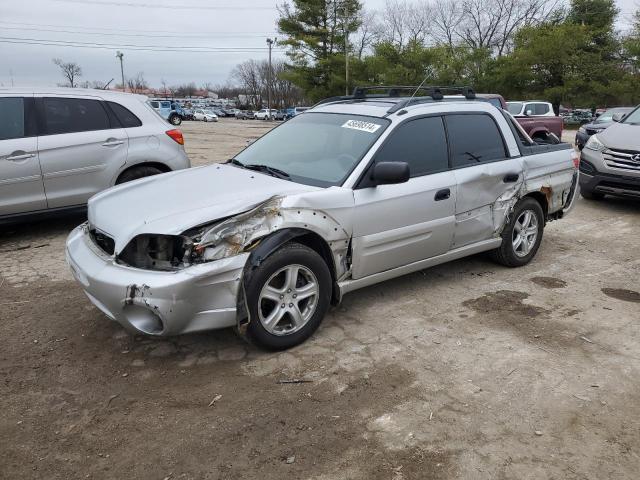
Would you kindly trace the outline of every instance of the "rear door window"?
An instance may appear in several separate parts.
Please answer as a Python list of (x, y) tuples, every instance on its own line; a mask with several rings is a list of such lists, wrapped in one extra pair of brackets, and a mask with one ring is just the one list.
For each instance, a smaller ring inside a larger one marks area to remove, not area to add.
[(486, 114), (453, 114), (445, 116), (447, 132), (451, 151), (452, 166), (456, 168), (465, 167), (498, 160), (506, 158), (505, 146), (501, 135), (495, 122), (491, 116)]
[(532, 104), (529, 108), (533, 107), (533, 114), (536, 115), (544, 115), (548, 113), (549, 111), (549, 107), (547, 104), (541, 103), (534, 103), (536, 104)]
[(4, 140), (22, 138), (25, 136), (25, 116), (24, 99), (21, 97), (6, 97), (4, 98), (0, 98), (0, 140)]
[(442, 117), (426, 117), (409, 121), (397, 127), (391, 134), (389, 138), (382, 146), (375, 156), (375, 162), (405, 162), (409, 164), (411, 178), (441, 171), (448, 169), (448, 154), (446, 137)]
[(43, 97), (45, 124), (45, 130), (46, 134), (59, 134), (110, 129), (111, 127), (108, 114), (100, 101), (87, 99), (71, 98)]

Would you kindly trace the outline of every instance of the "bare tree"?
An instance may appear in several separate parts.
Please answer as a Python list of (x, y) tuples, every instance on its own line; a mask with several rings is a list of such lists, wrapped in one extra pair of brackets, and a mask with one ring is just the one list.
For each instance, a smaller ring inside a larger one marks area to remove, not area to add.
[(62, 75), (66, 78), (67, 83), (61, 86), (68, 86), (72, 88), (76, 87), (76, 79), (82, 76), (82, 69), (77, 63), (73, 62), (65, 62), (59, 58), (52, 59), (54, 64), (60, 68)]
[(128, 88), (131, 93), (141, 93), (149, 88), (148, 84), (144, 77), (144, 72), (138, 72), (136, 76), (131, 78), (128, 78), (126, 82)]
[(432, 19), (431, 38), (437, 44), (445, 44), (452, 49), (459, 40), (458, 31), (463, 14), (459, 4), (456, 0), (436, 0), (432, 8)]
[(382, 13), (382, 21), (379, 27), (380, 39), (388, 42), (402, 48), (411, 43), (424, 43), (430, 31), (431, 18), (430, 5), (425, 1), (387, 0)]
[(374, 11), (363, 11), (361, 17), (361, 23), (359, 29), (354, 35), (350, 43), (351, 43), (355, 56), (360, 59), (368, 52), (371, 47), (380, 36), (380, 29), (377, 22), (377, 13)]
[(247, 97), (249, 105), (253, 108), (258, 108), (262, 105), (263, 76), (261, 71), (260, 63), (252, 59), (250, 59), (237, 65), (232, 72), (232, 78), (236, 80), (244, 90), (245, 94)]

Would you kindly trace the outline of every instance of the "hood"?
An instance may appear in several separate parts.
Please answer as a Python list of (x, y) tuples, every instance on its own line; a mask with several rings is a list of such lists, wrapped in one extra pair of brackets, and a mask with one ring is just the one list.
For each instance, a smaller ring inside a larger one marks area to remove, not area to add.
[(622, 150), (640, 151), (640, 126), (622, 123), (614, 123), (605, 130), (597, 134), (600, 141), (607, 147)]
[(599, 123), (593, 122), (581, 126), (585, 128), (586, 129), (600, 129), (602, 130), (607, 128), (613, 124), (615, 122), (603, 122)]
[(276, 195), (283, 196), (313, 191), (322, 189), (280, 179), (256, 172), (228, 165), (220, 164), (182, 170), (146, 178), (111, 188), (92, 197), (88, 203), (88, 217), (90, 224), (114, 238), (116, 252), (120, 252), (133, 237), (142, 233), (179, 234), (187, 229), (246, 211)]

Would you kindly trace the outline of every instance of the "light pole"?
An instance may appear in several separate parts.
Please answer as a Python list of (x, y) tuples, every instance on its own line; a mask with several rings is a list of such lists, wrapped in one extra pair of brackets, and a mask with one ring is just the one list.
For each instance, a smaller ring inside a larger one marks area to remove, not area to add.
[(348, 7), (345, 1), (344, 22), (344, 28), (343, 32), (344, 36), (345, 63), (345, 95), (350, 95), (349, 88), (349, 58), (348, 45), (349, 47), (348, 38), (348, 22), (349, 18), (348, 13)]
[(124, 92), (126, 91), (124, 74), (123, 67), (123, 58), (124, 54), (122, 52), (118, 51), (117, 50), (116, 56), (120, 61), (121, 72), (122, 86), (122, 91)]
[(266, 42), (268, 46), (269, 52), (268, 78), (267, 82), (268, 96), (268, 119), (272, 121), (271, 110), (271, 105), (272, 71), (272, 50), (273, 44), (278, 40), (276, 39), (267, 38)]

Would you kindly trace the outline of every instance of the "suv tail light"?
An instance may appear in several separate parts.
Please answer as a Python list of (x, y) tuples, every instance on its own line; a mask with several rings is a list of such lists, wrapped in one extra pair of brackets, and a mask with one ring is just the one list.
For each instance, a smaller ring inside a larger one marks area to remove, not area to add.
[(184, 145), (184, 139), (183, 135), (181, 131), (177, 129), (174, 129), (166, 131), (166, 134), (170, 137), (176, 142), (181, 145)]

